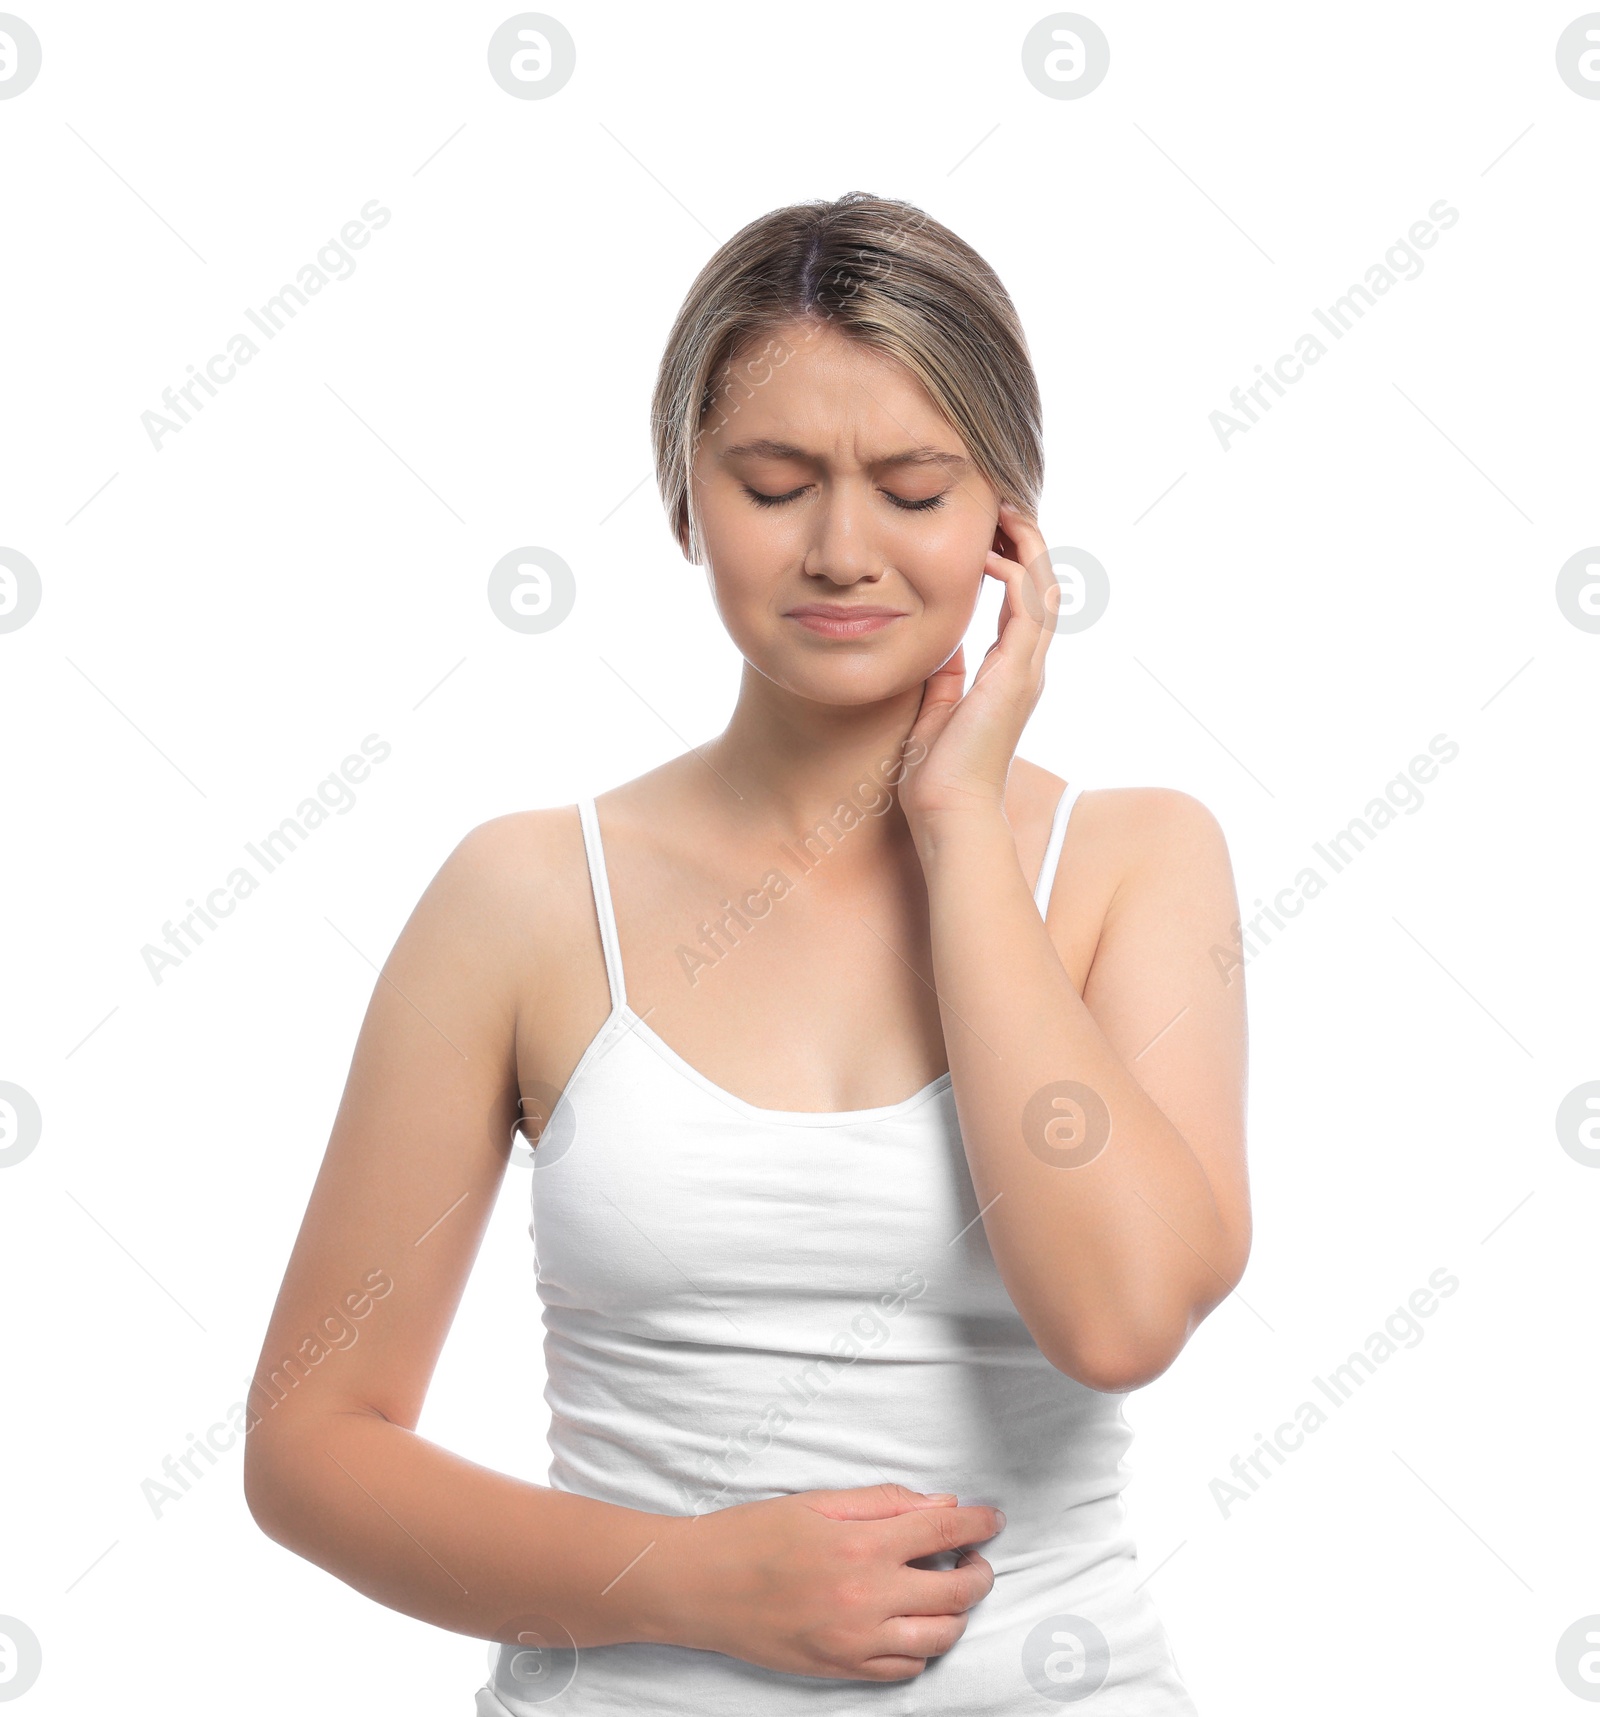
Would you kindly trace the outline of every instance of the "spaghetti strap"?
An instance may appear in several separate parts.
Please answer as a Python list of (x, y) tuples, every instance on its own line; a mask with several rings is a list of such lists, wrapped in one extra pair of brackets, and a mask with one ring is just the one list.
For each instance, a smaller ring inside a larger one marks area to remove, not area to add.
[(578, 800), (578, 806), (596, 911), (601, 937), (613, 1012), (627, 1002), (616, 920), (609, 886), (594, 797)]
[[(1197, 1717), (1146, 1582), (1105, 1576), (1137, 1565), (1124, 1499), (1130, 1431), (1121, 1392), (1094, 1389), (1052, 1365), (1011, 1301), (985, 1236), (951, 1071), (900, 1101), (841, 1111), (762, 1108), (716, 1083), (657, 1034), (638, 1010), (621, 1003), (583, 1050), (533, 1151), (529, 1230), (543, 1341), (549, 1489), (604, 1498), (647, 1515), (688, 1518), (822, 1485), (859, 1487), (891, 1471), (909, 1489), (935, 1492), (959, 1472), (964, 1496), (1004, 1499), (1012, 1577), (994, 1584), (982, 1627), (969, 1630), (911, 1702), (893, 1696), (872, 1717), (914, 1709), (924, 1717), (1014, 1717), (1028, 1692), (1064, 1680), (1049, 1660), (1050, 1635), (1090, 1634), (1089, 1688), (1101, 1687), (1100, 1717)], [(641, 1712), (717, 1717), (863, 1717), (864, 1700), (825, 1683), (689, 1646), (586, 1645), (575, 1681), (581, 1717), (631, 1717)], [(517, 1644), (492, 1646), (489, 1683), (476, 1694), (477, 1717), (544, 1711)], [(577, 803), (614, 998), (623, 995), (616, 917), (594, 799)], [(1076, 791), (1068, 786), (1054, 810), (1037, 898), (1047, 905)], [(841, 1330), (850, 1341), (848, 1382), (833, 1381), (826, 1408), (783, 1432), (839, 1361)], [(899, 1320), (892, 1340), (869, 1352), (851, 1307), (881, 1308)], [(774, 1407), (791, 1396), (802, 1403), (774, 1421)]]
[(1082, 788), (1069, 783), (1064, 789), (1057, 806), (1035, 890), (1034, 898), (1040, 914), (1045, 916), (1058, 867), (1071, 810)]

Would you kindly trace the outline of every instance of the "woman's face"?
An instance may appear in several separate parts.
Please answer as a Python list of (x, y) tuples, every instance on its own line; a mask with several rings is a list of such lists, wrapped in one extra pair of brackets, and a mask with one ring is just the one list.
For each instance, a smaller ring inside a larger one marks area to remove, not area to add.
[(960, 439), (909, 371), (823, 324), (800, 321), (755, 342), (731, 367), (745, 381), (716, 396), (706, 415), (692, 465), (709, 581), (721, 618), (744, 657), (768, 679), (802, 697), (831, 704), (861, 704), (887, 699), (921, 683), (953, 655), (972, 618), (989, 548), (995, 545), (1000, 496), (981, 476)]

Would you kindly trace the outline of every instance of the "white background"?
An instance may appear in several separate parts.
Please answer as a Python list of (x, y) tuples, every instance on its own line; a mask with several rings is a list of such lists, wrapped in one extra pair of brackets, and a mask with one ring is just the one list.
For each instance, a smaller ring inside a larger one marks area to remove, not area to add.
[[(36, 84), (0, 109), (5, 345), (1, 539), (40, 569), (42, 607), (0, 643), (5, 824), (0, 1073), (41, 1105), (41, 1145), (0, 1177), (5, 1399), (0, 1604), (41, 1638), (45, 1670), (18, 1712), (469, 1712), (486, 1647), (386, 1610), (264, 1538), (243, 1507), (238, 1446), (157, 1516), (140, 1488), (241, 1397), (329, 1129), (374, 974), (429, 876), (473, 824), (606, 790), (721, 730), (739, 659), (666, 531), (650, 478), (648, 392), (676, 305), (715, 245), (773, 206), (858, 188), (918, 203), (988, 257), (1019, 304), (1046, 398), (1046, 538), (1097, 555), (1112, 581), (1105, 618), (1060, 642), (1022, 754), (1085, 785), (1171, 784), (1206, 802), (1227, 832), (1243, 906), (1279, 890), (1441, 733), (1460, 755), (1249, 967), (1254, 1254), (1245, 1280), (1159, 1381), (1131, 1397), (1130, 1519), (1180, 1666), (1202, 1713), (1568, 1712), (1555, 1644), (1600, 1602), (1595, 1551), (1593, 1325), (1600, 1176), (1558, 1145), (1557, 1103), (1600, 1072), (1594, 982), (1598, 636), (1569, 623), (1554, 600), (1557, 568), (1600, 537), (1594, 323), (1599, 110), (1555, 75), (1569, 5), (1126, 6), (1091, 0), (1112, 66), (1084, 99), (1048, 100), (1023, 77), (1019, 46), (1043, 8), (880, 5), (605, 7), (555, 0), (579, 53), (572, 82), (550, 100), (513, 100), (486, 71), (496, 6), (59, 7), (25, 0), (45, 58)], [(427, 1405), (422, 1433), (482, 1463), (542, 1482), (545, 1420), (525, 1172), (512, 1170)], [(331, 821), (158, 986), (140, 954), (373, 732), (394, 750)], [(157, 453), (140, 422), (375, 196), (393, 217), (335, 282)], [(1226, 452), (1207, 422), (1443, 197), (1461, 217), (1402, 282)], [(1211, 1488), (1441, 1266), (1461, 1285), (1345, 1407), (1226, 1516)], [(577, 608), (552, 634), (514, 634), (486, 603), (488, 568), (522, 544), (553, 548), (577, 573)], [(979, 655), (995, 624), (992, 587), (972, 628)]]

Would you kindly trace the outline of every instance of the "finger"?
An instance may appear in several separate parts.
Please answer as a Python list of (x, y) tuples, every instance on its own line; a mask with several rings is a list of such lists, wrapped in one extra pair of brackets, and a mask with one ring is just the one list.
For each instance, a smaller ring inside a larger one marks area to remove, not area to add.
[[(873, 1634), (869, 1648), (891, 1654), (887, 1661), (911, 1658), (918, 1660), (918, 1672), (927, 1658), (942, 1656), (954, 1646), (966, 1629), (968, 1617), (964, 1613), (957, 1615), (891, 1617)], [(872, 1658), (868, 1662), (884, 1662), (885, 1658)]]
[(955, 705), (964, 690), (966, 673), (963, 646), (958, 644), (954, 654), (924, 682), (923, 699), (918, 713), (925, 713), (942, 705)]
[(959, 644), (951, 659), (925, 681), (919, 710), (904, 743), (907, 748), (919, 747), (925, 752), (951, 718), (964, 693), (965, 679), (964, 651)]
[(963, 1613), (982, 1600), (993, 1588), (995, 1576), (992, 1564), (977, 1552), (967, 1552), (965, 1561), (956, 1568), (944, 1570), (906, 1569), (904, 1580), (896, 1580), (890, 1588), (890, 1599), (898, 1615), (938, 1615)]
[(1004, 1520), (1000, 1510), (988, 1505), (974, 1504), (949, 1508), (920, 1508), (910, 1511), (891, 1522), (886, 1529), (891, 1535), (896, 1554), (904, 1561), (987, 1541), (1002, 1529)]
[(989, 649), (993, 650), (1001, 644), (1012, 612), (1010, 586), (998, 568), (992, 568), (986, 564), (985, 570), (986, 574), (1000, 578), (1002, 585), (1002, 596), (998, 612), (995, 638)]
[(910, 764), (914, 765), (925, 759), (953, 718), (957, 706), (946, 704), (921, 714), (904, 740), (904, 754)]
[[(895, 1613), (918, 1614), (965, 1613), (984, 1600), (994, 1588), (996, 1582), (994, 1566), (975, 1552), (968, 1552), (970, 1562), (956, 1569), (924, 1573), (912, 1571), (918, 1583), (895, 1607)], [(940, 1602), (942, 1593), (945, 1609), (921, 1607), (930, 1602)], [(901, 1602), (914, 1607), (901, 1608)]]
[(831, 1679), (859, 1679), (884, 1682), (913, 1680), (925, 1670), (925, 1661), (920, 1657), (892, 1655), (884, 1655), (863, 1660), (859, 1673), (853, 1671), (848, 1675), (836, 1676)]
[(1028, 569), (990, 550), (985, 571), (1004, 582), (1005, 594), (1001, 607), (1001, 629), (995, 644), (1003, 655), (1025, 669), (1038, 669), (1049, 639), (1042, 619), (1046, 612), (1044, 596), (1032, 590), (1026, 599), (1023, 587), (1037, 584)]
[[(1029, 588), (1037, 600), (1029, 607), (1052, 623), (1058, 608), (1060, 587), (1051, 562), (1048, 546), (1035, 520), (1009, 502), (1001, 502), (1001, 521), (1016, 548), (1016, 560), (1011, 564), (1020, 564), (1029, 575)], [(1051, 600), (1052, 590), (1056, 593), (1056, 601)]]
[(955, 1503), (955, 1496), (949, 1493), (930, 1495), (897, 1483), (887, 1482), (870, 1486), (821, 1490), (809, 1493), (805, 1500), (817, 1512), (836, 1520), (871, 1520), (888, 1519), (912, 1511)]
[(1002, 501), (999, 508), (1002, 524), (1018, 551), (1017, 559), (1025, 563), (1029, 557), (1047, 548), (1036, 520), (1009, 501)]

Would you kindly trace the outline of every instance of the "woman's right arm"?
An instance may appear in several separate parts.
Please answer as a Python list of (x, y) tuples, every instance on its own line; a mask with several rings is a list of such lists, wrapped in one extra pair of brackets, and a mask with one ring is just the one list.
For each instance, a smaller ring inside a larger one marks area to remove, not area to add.
[(659, 1566), (646, 1559), (617, 1581), (657, 1534), (654, 1516), (518, 1481), (457, 1456), (414, 1432), (430, 1380), (496, 1199), (518, 1119), (515, 962), (538, 956), (536, 852), (546, 816), (499, 818), (473, 829), (448, 857), (411, 914), (377, 980), (354, 1051), (342, 1099), (266, 1334), (252, 1388), (243, 1475), (249, 1510), (267, 1535), (385, 1605), (444, 1628), (488, 1639), (532, 1611), (557, 1615), (584, 1644), (654, 1636), (665, 1621)]
[(932, 1508), (908, 1491), (861, 1508), (864, 1492), (805, 1493), (694, 1518), (655, 1515), (517, 1480), (467, 1460), (415, 1434), (425, 1394), (497, 1197), (519, 1112), (516, 1047), (518, 977), (554, 945), (538, 914), (548, 912), (565, 829), (559, 811), (495, 819), (472, 830), (448, 857), (407, 921), (373, 989), (325, 1153), (264, 1340), (252, 1390), (243, 1473), (248, 1507), (267, 1535), (390, 1608), (474, 1638), (509, 1640), (525, 1617), (553, 1620), (580, 1647), (636, 1640), (699, 1645), (806, 1673), (888, 1680), (914, 1674), (962, 1630), (965, 1609), (989, 1588), (986, 1562), (943, 1572), (906, 1568), (905, 1560), (990, 1535), (989, 1509)]

